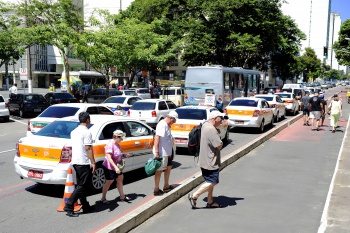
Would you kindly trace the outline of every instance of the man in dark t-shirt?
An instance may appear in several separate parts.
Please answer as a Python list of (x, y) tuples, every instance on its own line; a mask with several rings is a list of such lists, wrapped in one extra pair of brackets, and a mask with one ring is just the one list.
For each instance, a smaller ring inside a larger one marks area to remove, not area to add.
[[(315, 130), (319, 131), (319, 123), (321, 116), (321, 112), (323, 108), (323, 105), (321, 99), (318, 95), (318, 93), (315, 93), (313, 97), (310, 98), (308, 105), (310, 112), (310, 116), (312, 129), (310, 130)], [(315, 123), (315, 118), (316, 120), (316, 126)]]
[(302, 97), (301, 102), (301, 109), (299, 110), (303, 111), (303, 116), (304, 126), (309, 126), (309, 114), (310, 112), (308, 106), (309, 101), (311, 97), (308, 95), (310, 94), (307, 90), (305, 93), (305, 96)]

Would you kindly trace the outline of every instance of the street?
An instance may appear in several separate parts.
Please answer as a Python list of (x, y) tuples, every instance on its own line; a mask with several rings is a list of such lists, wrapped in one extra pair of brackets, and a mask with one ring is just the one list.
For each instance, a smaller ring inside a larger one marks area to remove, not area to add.
[[(318, 228), (343, 137), (342, 131), (332, 135), (327, 127), (323, 127), (321, 132), (311, 132), (310, 127), (303, 127), (299, 120), (234, 163), (228, 166), (221, 172), (220, 183), (215, 189), (218, 200), (224, 204), (225, 208), (217, 210), (191, 210), (186, 195), (177, 197), (174, 203), (132, 231), (143, 232), (147, 230), (157, 232), (166, 230), (170, 232), (197, 231), (209, 232), (214, 229), (220, 232), (235, 229), (239, 232), (315, 232)], [(153, 177), (147, 177), (142, 169), (125, 174), (124, 190), (134, 200), (130, 203), (112, 201), (120, 195), (114, 187), (106, 197), (113, 202), (108, 206), (99, 203), (101, 193), (89, 195), (88, 201), (96, 207), (95, 212), (88, 214), (82, 214), (77, 218), (70, 218), (55, 210), (61, 204), (64, 190), (64, 186), (38, 185), (33, 182), (20, 179), (13, 170), (13, 158), (15, 154), (15, 144), (19, 138), (25, 135), (28, 119), (11, 118), (10, 122), (1, 123), (0, 136), (1, 140), (0, 151), (0, 174), (3, 178), (0, 187), (0, 202), (3, 210), (0, 219), (2, 232), (31, 232), (36, 231), (49, 232), (105, 232), (107, 226), (125, 217), (132, 216), (134, 211), (148, 203), (162, 203), (163, 197), (153, 197)], [(170, 193), (182, 193), (182, 182), (198, 173), (199, 168), (194, 166), (193, 158), (178, 151), (171, 177), (172, 183), (179, 186)], [(259, 139), (261, 135), (249, 133), (243, 130), (233, 130), (230, 134), (231, 142), (222, 149), (222, 154), (227, 157), (234, 151), (243, 148), (245, 144)], [(345, 130), (349, 108), (344, 102), (344, 116), (340, 121), (341, 129)], [(272, 129), (267, 128), (266, 134), (300, 114), (275, 124)], [(342, 89), (340, 88), (326, 92), (326, 96)], [(201, 198), (197, 205), (206, 206)], [(212, 221), (200, 221), (208, 218)], [(326, 119), (326, 125), (330, 124)]]

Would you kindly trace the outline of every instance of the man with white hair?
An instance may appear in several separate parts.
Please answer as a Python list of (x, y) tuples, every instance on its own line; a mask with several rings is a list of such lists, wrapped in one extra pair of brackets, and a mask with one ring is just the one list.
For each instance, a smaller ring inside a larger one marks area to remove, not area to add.
[[(170, 126), (178, 120), (178, 115), (176, 111), (170, 111), (166, 118), (162, 120), (157, 124), (155, 137), (154, 138), (154, 144), (153, 151), (155, 159), (162, 158), (162, 164), (160, 168), (156, 171), (155, 176), (155, 182), (154, 195), (159, 196), (166, 192), (171, 191), (174, 187), (169, 184), (170, 173), (172, 168), (173, 150), (173, 138), (171, 134)], [(163, 190), (160, 189), (159, 186), (161, 175), (164, 170), (164, 183)]]
[(187, 195), (193, 209), (195, 209), (197, 200), (201, 194), (208, 192), (206, 208), (220, 208), (223, 206), (214, 201), (213, 194), (214, 186), (219, 183), (219, 172), (221, 164), (221, 158), (220, 151), (222, 148), (223, 144), (220, 138), (219, 132), (217, 128), (222, 122), (224, 118), (225, 114), (215, 110), (211, 112), (209, 116), (209, 120), (202, 125), (201, 132), (201, 136), (199, 158), (199, 166), (201, 167), (202, 175), (205, 181), (205, 183), (195, 192), (191, 196), (191, 194)]

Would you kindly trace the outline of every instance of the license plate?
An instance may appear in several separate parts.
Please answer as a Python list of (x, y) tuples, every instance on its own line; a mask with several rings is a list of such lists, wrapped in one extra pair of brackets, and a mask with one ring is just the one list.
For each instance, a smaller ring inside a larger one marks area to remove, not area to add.
[(234, 121), (235, 124), (244, 124), (244, 121)]
[(34, 112), (41, 112), (41, 109), (34, 109)]
[(175, 143), (188, 143), (188, 140), (186, 139), (175, 139)]
[(43, 172), (41, 171), (29, 170), (27, 176), (28, 174), (28, 177), (40, 179), (42, 179), (43, 175)]

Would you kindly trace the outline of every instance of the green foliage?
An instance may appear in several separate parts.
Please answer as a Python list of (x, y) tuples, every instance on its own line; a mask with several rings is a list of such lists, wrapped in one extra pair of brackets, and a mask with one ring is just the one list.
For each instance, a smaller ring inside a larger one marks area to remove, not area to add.
[(17, 17), (13, 10), (14, 6), (8, 3), (0, 2), (0, 46), (0, 67), (5, 64), (6, 65), (12, 60), (16, 61), (25, 53), (25, 48), (23, 43), (23, 39), (20, 26), (21, 22), (20, 18)]
[(320, 74), (321, 67), (321, 63), (320, 59), (318, 59), (315, 52), (312, 48), (308, 47), (309, 48), (306, 48), (304, 53), (300, 58), (300, 67), (303, 73), (303, 82), (307, 82), (309, 81), (313, 82), (321, 73)]
[(341, 26), (339, 33), (339, 40), (334, 43), (333, 48), (335, 52), (335, 55), (340, 65), (345, 65), (350, 66), (350, 40), (346, 40), (350, 38), (350, 19), (347, 19)]
[[(162, 18), (163, 28), (161, 32), (173, 37), (173, 41), (181, 41), (183, 48), (181, 58), (187, 66), (192, 65), (220, 64), (226, 66), (236, 66), (253, 68), (267, 70), (269, 61), (275, 57), (274, 68), (282, 73), (286, 73), (287, 66), (295, 62), (295, 56), (298, 52), (300, 45), (300, 40), (305, 37), (290, 18), (283, 15), (280, 9), (280, 0), (222, 0), (218, 1), (206, 0), (135, 0), (127, 11), (123, 12), (123, 17), (134, 17), (146, 22), (151, 22), (156, 19)], [(282, 60), (286, 64), (281, 64)]]

